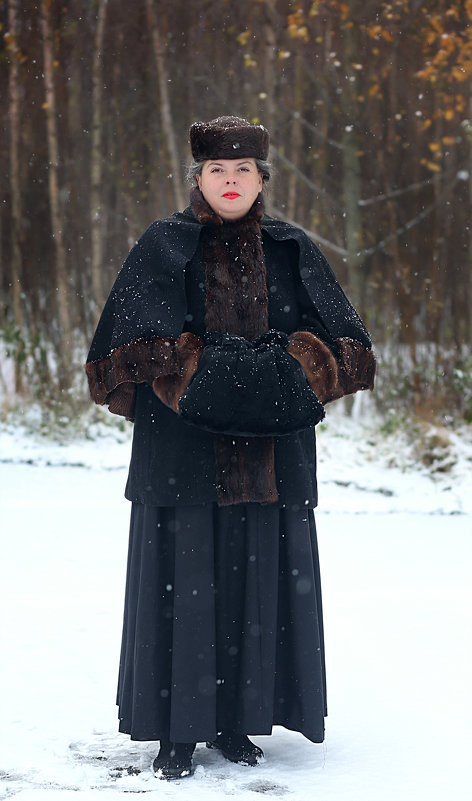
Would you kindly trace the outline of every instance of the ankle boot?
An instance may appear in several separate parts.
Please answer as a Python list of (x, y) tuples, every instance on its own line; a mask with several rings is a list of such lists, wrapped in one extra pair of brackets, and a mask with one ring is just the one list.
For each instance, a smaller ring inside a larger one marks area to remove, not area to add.
[(219, 750), (225, 758), (232, 762), (250, 766), (255, 766), (264, 756), (263, 751), (258, 746), (251, 742), (247, 736), (231, 732), (221, 732), (214, 741), (205, 743), (208, 748), (214, 748)]
[(183, 778), (192, 775), (194, 771), (192, 760), (192, 756), (197, 743), (175, 743), (161, 739), (159, 752), (153, 762), (153, 768), (155, 775), (159, 778), (170, 780)]

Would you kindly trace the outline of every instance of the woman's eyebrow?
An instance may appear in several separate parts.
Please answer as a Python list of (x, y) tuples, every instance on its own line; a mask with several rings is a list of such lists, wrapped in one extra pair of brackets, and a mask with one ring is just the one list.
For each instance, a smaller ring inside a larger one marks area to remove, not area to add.
[[(215, 161), (211, 161), (209, 165), (210, 166), (219, 166), (224, 167), (222, 166), (224, 165), (219, 162)], [(240, 166), (244, 164), (250, 164), (250, 161), (246, 160), (242, 160), (244, 161), (237, 162), (236, 165), (236, 166)]]

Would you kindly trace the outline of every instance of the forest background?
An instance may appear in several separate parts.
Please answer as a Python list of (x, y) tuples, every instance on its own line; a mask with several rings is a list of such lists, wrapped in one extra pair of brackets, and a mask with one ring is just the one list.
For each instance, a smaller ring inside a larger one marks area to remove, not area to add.
[(388, 420), (399, 420), (407, 414), (444, 423), (472, 422), (472, 228), (472, 0), (396, 0), (389, 2), (322, 0), (195, 0), (190, 4), (183, 0), (8, 0), (0, 3), (1, 176), (0, 231), (0, 411), (4, 419), (33, 402), (42, 416), (67, 422), (88, 405), (83, 364), (100, 309), (130, 247), (153, 220), (188, 205), (185, 166), (189, 159), (188, 128), (193, 121), (232, 113), (266, 125), (271, 133), (271, 160), (276, 173), (267, 211), (302, 226), (318, 243), (370, 329), (380, 363), (374, 401)]

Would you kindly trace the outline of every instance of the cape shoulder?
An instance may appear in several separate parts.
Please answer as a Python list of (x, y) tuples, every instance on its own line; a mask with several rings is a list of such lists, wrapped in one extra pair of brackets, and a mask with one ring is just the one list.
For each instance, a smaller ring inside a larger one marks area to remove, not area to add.
[(291, 223), (283, 222), (265, 215), (260, 225), (274, 239), (280, 241), (295, 240), (299, 247), (300, 258), (298, 266), (301, 279), (311, 300), (314, 304), (331, 336), (335, 339), (339, 337), (348, 337), (360, 342), (367, 348), (371, 348), (371, 342), (370, 337), (359, 315), (347, 297), (323, 253), (304, 231)]
[[(370, 337), (360, 317), (348, 299), (323, 253), (301, 228), (265, 214), (260, 227), (276, 241), (294, 240), (298, 244), (300, 256), (298, 266), (301, 279), (310, 297), (334, 339), (338, 337), (349, 337), (360, 342), (367, 348), (371, 347)], [(168, 217), (153, 223), (148, 230), (154, 253), (162, 248), (162, 256), (172, 251), (172, 259), (165, 269), (170, 270), (173, 264), (184, 275), (185, 266), (192, 257), (198, 245), (202, 226), (195, 217), (189, 206), (182, 212), (177, 212)], [(166, 259), (160, 259), (164, 264)]]

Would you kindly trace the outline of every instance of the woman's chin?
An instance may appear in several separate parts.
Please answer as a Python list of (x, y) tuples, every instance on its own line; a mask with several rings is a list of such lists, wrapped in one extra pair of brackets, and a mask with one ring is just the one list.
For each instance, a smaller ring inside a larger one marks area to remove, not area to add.
[(249, 210), (250, 206), (238, 204), (234, 201), (228, 201), (222, 208), (221, 206), (217, 209), (213, 209), (225, 220), (236, 220), (241, 218), (245, 216)]

